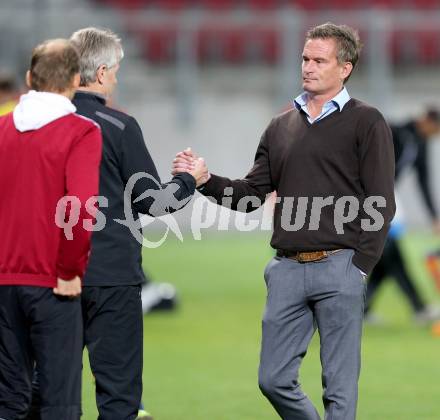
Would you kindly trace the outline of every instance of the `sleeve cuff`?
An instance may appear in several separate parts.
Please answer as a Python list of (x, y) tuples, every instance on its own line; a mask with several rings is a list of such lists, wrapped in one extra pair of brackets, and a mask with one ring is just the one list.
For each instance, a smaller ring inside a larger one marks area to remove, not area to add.
[(79, 275), (77, 272), (67, 270), (59, 269), (57, 271), (57, 277), (65, 281), (70, 281), (74, 279), (75, 277)]
[(207, 182), (196, 188), (199, 192), (203, 192), (206, 189), (207, 185), (209, 182), (211, 178), (210, 176), (210, 178)]
[(196, 188), (196, 181), (194, 177), (190, 174), (186, 172), (182, 173), (176, 174), (174, 178), (180, 179), (187, 187), (191, 194), (193, 194)]
[(213, 194), (213, 188), (215, 189), (218, 178), (217, 176), (211, 173), (210, 172), (210, 177), (208, 181), (196, 189), (204, 195), (209, 195)]

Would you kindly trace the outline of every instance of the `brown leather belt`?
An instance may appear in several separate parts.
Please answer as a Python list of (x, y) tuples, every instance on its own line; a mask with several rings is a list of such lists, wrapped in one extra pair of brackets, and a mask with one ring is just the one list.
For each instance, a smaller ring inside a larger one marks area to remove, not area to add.
[(326, 258), (330, 255), (338, 252), (343, 249), (337, 249), (333, 250), (325, 251), (327, 250), (317, 251), (301, 252), (295, 251), (277, 250), (277, 256), (292, 259), (302, 263), (319, 261)]

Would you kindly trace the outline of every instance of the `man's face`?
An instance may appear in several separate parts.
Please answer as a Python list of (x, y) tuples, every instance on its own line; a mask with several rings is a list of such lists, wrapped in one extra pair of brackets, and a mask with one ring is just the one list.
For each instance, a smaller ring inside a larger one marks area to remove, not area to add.
[(103, 85), (105, 86), (106, 96), (109, 97), (111, 96), (117, 84), (117, 73), (119, 69), (119, 64), (116, 64), (116, 65), (110, 68), (106, 68), (103, 74)]
[(337, 92), (342, 89), (344, 79), (350, 74), (352, 67), (351, 63), (347, 63), (339, 64), (337, 58), (337, 44), (335, 40), (331, 38), (323, 39), (308, 39), (304, 45), (302, 66), (303, 88), (306, 92), (316, 95), (324, 95)]

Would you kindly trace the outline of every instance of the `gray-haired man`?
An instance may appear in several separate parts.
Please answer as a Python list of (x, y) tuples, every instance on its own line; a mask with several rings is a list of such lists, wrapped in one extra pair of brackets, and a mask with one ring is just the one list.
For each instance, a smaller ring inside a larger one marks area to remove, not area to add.
[[(120, 224), (116, 220), (124, 220), (124, 190), (132, 176), (144, 172), (151, 178), (141, 177), (134, 185), (131, 201), (131, 210), (136, 220), (139, 213), (151, 214), (153, 206), (163, 208), (168, 213), (178, 210), (188, 202), (206, 172), (203, 161), (189, 174), (178, 174), (169, 183), (162, 185), (154, 163), (146, 147), (140, 127), (133, 117), (108, 107), (105, 102), (112, 92), (117, 82), (116, 76), (123, 53), (119, 38), (110, 31), (93, 28), (85, 28), (74, 33), (70, 39), (79, 50), (81, 83), (73, 101), (79, 113), (96, 121), (101, 126), (103, 137), (103, 157), (100, 170), (100, 194), (108, 199), (108, 206), (100, 208), (106, 218), (105, 229), (93, 233), (90, 261), (85, 274), (82, 302), (83, 308), (85, 343), (88, 349), (91, 368), (96, 380), (96, 394), (100, 420), (131, 420), (137, 417), (142, 391), (143, 325), (140, 292), (141, 285), (145, 280), (141, 265), (142, 259), (142, 246), (131, 233), (128, 227)], [(145, 191), (160, 190), (160, 207), (150, 196), (140, 199)]]
[[(364, 278), (373, 268), (381, 254), (389, 224), (395, 210), (393, 186), (394, 170), (394, 155), (390, 129), (379, 111), (349, 96), (344, 86), (357, 62), (360, 49), (358, 35), (350, 28), (327, 23), (309, 30), (304, 44), (302, 71), (304, 93), (295, 99), (294, 108), (273, 119), (263, 135), (256, 153), (254, 166), (243, 180), (235, 180), (213, 175), (199, 191), (221, 203), (226, 188), (233, 189), (231, 208), (246, 211), (255, 210), (256, 198), (262, 203), (270, 192), (277, 191), (278, 201), (275, 207), (273, 236), (271, 243), (278, 255), (266, 266), (265, 276), (268, 292), (263, 324), (262, 345), (259, 375), (260, 388), (284, 420), (319, 420), (319, 413), (300, 388), (298, 377), (299, 368), (317, 325), (320, 335), (324, 407), (326, 420), (355, 420), (356, 412), (365, 285)], [(176, 156), (173, 174), (192, 169), (193, 153), (183, 152)]]
[[(85, 28), (74, 33), (70, 40), (78, 48), (80, 59), (80, 87), (73, 100), (78, 113), (97, 122), (101, 127), (103, 139), (103, 154), (100, 169), (99, 194), (108, 200), (99, 208), (106, 220), (105, 227), (101, 230), (93, 232), (90, 259), (84, 278), (82, 300), (85, 344), (88, 350), (91, 369), (96, 380), (96, 397), (100, 420), (134, 420), (137, 416), (142, 393), (143, 327), (141, 296), (141, 286), (145, 280), (142, 268), (142, 246), (128, 227), (116, 221), (126, 219), (124, 197), (124, 191), (131, 178), (145, 172), (133, 185), (129, 206), (134, 220), (138, 219), (140, 213), (156, 216), (178, 210), (187, 203), (206, 174), (206, 168), (202, 160), (197, 163), (195, 169), (189, 173), (176, 175), (168, 184), (162, 184), (153, 161), (146, 147), (140, 127), (133, 117), (106, 106), (106, 99), (110, 97), (117, 83), (117, 74), (123, 51), (119, 38), (111, 31), (94, 28)], [(155, 202), (153, 195), (160, 197)], [(143, 194), (149, 190), (151, 194)]]

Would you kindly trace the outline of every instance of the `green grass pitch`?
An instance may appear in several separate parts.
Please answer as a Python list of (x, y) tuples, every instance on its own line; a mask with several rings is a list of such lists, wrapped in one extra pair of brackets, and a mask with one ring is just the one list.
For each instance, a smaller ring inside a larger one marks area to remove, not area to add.
[[(157, 281), (169, 281), (176, 285), (181, 301), (180, 309), (170, 314), (155, 314), (144, 317), (144, 401), (156, 420), (273, 420), (279, 418), (258, 390), (257, 379), (261, 318), (266, 292), (262, 275), (265, 264), (271, 259), (272, 252), (268, 245), (269, 237), (263, 234), (226, 234), (208, 233), (201, 242), (186, 238), (183, 243), (171, 239), (157, 249), (144, 249), (144, 265)], [(412, 324), (409, 307), (392, 281), (389, 281), (378, 299), (375, 311), (386, 319), (386, 326), (366, 326), (364, 332), (358, 420), (440, 420), (440, 339), (432, 336), (428, 327), (418, 327)], [(428, 235), (407, 235), (402, 245), (408, 258), (410, 268), (427, 301), (439, 303), (439, 298), (423, 264), (423, 255), (440, 241)], [(322, 413), (318, 337), (316, 333), (300, 371), (303, 388)], [(94, 397), (94, 387), (88, 364), (85, 357), (83, 379), (83, 407), (85, 420), (97, 419)]]

